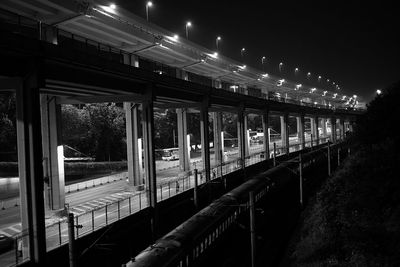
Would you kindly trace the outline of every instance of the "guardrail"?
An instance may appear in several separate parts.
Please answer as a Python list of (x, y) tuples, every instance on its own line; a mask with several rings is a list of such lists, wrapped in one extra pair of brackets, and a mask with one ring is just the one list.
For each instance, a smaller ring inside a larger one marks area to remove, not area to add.
[[(111, 224), (116, 221), (148, 207), (147, 197), (149, 192), (146, 190), (133, 193), (129, 196), (123, 197), (119, 197), (118, 201), (109, 200), (106, 204), (99, 204), (99, 206), (88, 211), (80, 213), (75, 213), (75, 225), (79, 226), (75, 233), (75, 238), (79, 238)], [(167, 182), (157, 183), (157, 201), (162, 201), (195, 187), (195, 175), (193, 171), (189, 171), (186, 175), (172, 178)], [(46, 225), (46, 245), (48, 251), (68, 243), (68, 225), (66, 217), (58, 218), (48, 219)], [(218, 178), (245, 167), (266, 160), (267, 158), (264, 152), (258, 152), (245, 157), (244, 161), (238, 159), (216, 165), (211, 168), (211, 181)], [(198, 171), (198, 185), (206, 183), (203, 169)], [(281, 146), (275, 146), (276, 150), (275, 154), (277, 159), (284, 154), (285, 149)], [(296, 151), (300, 149), (300, 144), (290, 144), (291, 151)], [(21, 252), (16, 249), (15, 254), (16, 263), (21, 262), (22, 258), (18, 256)], [(20, 234), (13, 238), (16, 240), (23, 240)], [(320, 137), (320, 143), (327, 139), (331, 137)], [(103, 184), (113, 180), (107, 180), (110, 178), (105, 178)], [(62, 216), (66, 216), (69, 211), (66, 209)], [(311, 145), (311, 141), (306, 142)]]
[[(217, 242), (241, 216), (246, 215), (250, 209), (254, 209), (255, 205), (263, 200), (275, 186), (274, 180), (269, 178), (275, 174), (289, 169), (299, 175), (299, 201), (301, 206), (303, 202), (303, 196), (302, 169), (310, 167), (317, 163), (316, 158), (325, 158), (328, 163), (328, 174), (330, 174), (330, 162), (333, 158), (332, 151), (337, 147), (337, 153), (340, 153), (339, 145), (332, 145), (328, 143), (326, 146), (296, 157), (252, 178), (213, 202), (173, 230), (158, 240), (143, 251), (124, 266), (131, 267), (171, 266), (182, 267), (197, 266), (199, 260), (209, 249), (216, 249)], [(251, 196), (254, 196), (253, 201), (250, 201)]]

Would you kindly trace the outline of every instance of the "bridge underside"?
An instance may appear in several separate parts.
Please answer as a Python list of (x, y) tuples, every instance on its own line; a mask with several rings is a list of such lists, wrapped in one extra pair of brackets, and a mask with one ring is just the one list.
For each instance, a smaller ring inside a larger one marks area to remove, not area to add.
[[(153, 234), (157, 236), (157, 209), (159, 201), (154, 139), (155, 134), (154, 115), (155, 110), (176, 109), (178, 124), (179, 167), (182, 174), (193, 171), (188, 150), (187, 115), (193, 113), (197, 114), (200, 118), (201, 152), (201, 168), (206, 183), (213, 178), (213, 167), (224, 164), (224, 140), (221, 113), (233, 113), (237, 118), (238, 164), (241, 169), (247, 166), (250, 153), (250, 138), (246, 119), (249, 114), (261, 116), (262, 120), (263, 144), (259, 150), (259, 158), (267, 160), (271, 155), (270, 146), (269, 123), (269, 116), (281, 116), (281, 153), (290, 153), (289, 117), (298, 117), (297, 131), (300, 148), (306, 148), (305, 125), (305, 118), (310, 119), (311, 135), (311, 146), (318, 144), (320, 139), (327, 137), (326, 120), (330, 121), (332, 135), (328, 136), (334, 143), (337, 138), (343, 138), (345, 132), (355, 120), (357, 114), (342, 110), (326, 109), (278, 102), (236, 93), (150, 72), (128, 64), (119, 64), (101, 57), (88, 55), (78, 50), (68, 49), (52, 44), (4, 32), (4, 37), (0, 41), (2, 63), (0, 67), (0, 92), (12, 92), (16, 94), (18, 160), (20, 184), (21, 219), (23, 232), (28, 234), (23, 238), (23, 254), (33, 262), (39, 265), (46, 260), (46, 228), (45, 215), (48, 210), (61, 210), (65, 204), (65, 178), (60, 118), (61, 106), (69, 104), (77, 105), (81, 104), (110, 102), (123, 104), (126, 116), (128, 179), (131, 186), (138, 191), (145, 190), (147, 202), (153, 217)], [(214, 157), (212, 163), (210, 147), (211, 138), (214, 143)], [(132, 58), (124, 58), (125, 63), (131, 62)], [(217, 175), (223, 175), (222, 168), (220, 174), (216, 168)]]

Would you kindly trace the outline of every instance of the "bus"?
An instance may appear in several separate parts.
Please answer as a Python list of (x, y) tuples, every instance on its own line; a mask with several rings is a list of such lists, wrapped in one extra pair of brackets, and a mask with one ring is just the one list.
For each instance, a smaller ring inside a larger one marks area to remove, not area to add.
[(179, 158), (179, 148), (165, 148), (167, 149), (162, 149), (162, 160), (169, 161), (174, 160), (178, 160)]

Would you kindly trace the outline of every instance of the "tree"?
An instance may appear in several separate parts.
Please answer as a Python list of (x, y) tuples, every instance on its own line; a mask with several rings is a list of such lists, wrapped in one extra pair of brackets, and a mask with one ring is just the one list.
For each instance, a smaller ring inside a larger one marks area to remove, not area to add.
[(16, 112), (15, 93), (2, 93), (0, 96), (0, 144), (1, 152), (5, 152), (8, 154), (4, 155), (4, 160), (10, 161), (13, 160), (13, 161), (17, 159), (16, 153), (17, 149), (17, 144), (16, 121)]
[(97, 161), (112, 161), (126, 159), (126, 143), (125, 138), (126, 134), (125, 119), (125, 114), (122, 108), (113, 103), (98, 103), (94, 104), (85, 104), (82, 109), (71, 105), (62, 105), (63, 142), (87, 155), (94, 156)]

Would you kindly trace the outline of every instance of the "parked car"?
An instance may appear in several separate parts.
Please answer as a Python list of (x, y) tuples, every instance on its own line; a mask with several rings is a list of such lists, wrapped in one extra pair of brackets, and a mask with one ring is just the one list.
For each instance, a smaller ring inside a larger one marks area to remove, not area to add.
[(0, 252), (4, 252), (12, 249), (14, 245), (14, 239), (10, 237), (3, 234), (0, 234)]

